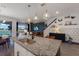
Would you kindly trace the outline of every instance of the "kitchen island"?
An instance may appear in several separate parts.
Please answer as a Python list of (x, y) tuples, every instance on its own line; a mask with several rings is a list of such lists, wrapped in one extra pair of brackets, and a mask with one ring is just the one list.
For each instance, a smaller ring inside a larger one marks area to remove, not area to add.
[(60, 54), (61, 40), (50, 39), (41, 37), (36, 37), (32, 40), (35, 42), (31, 43), (27, 43), (26, 39), (20, 40), (13, 40), (15, 41), (14, 45), (15, 43), (14, 50), (14, 55), (17, 56), (53, 56), (60, 55)]

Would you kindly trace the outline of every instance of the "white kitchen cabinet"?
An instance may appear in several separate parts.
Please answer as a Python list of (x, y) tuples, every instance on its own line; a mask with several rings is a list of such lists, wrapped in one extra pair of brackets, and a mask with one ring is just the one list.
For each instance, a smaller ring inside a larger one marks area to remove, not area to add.
[(34, 56), (34, 54), (33, 54), (20, 45), (19, 44), (15, 42), (14, 45), (14, 55), (17, 56)]

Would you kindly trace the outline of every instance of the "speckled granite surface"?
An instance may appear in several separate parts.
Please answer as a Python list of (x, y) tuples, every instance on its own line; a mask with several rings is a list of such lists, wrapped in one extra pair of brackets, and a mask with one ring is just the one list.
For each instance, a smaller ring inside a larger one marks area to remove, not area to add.
[(15, 41), (29, 51), (35, 55), (40, 56), (55, 56), (56, 55), (58, 50), (59, 50), (59, 48), (61, 45), (61, 41), (59, 40), (53, 40), (55, 39), (50, 40), (47, 38), (39, 37), (35, 37), (34, 39), (35, 43), (31, 44), (28, 44), (24, 39), (24, 43), (23, 41), (19, 41), (15, 40)]

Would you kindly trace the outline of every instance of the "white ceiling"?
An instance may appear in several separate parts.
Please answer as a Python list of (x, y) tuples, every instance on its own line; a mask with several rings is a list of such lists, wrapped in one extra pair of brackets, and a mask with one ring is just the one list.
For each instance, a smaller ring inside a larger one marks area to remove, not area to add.
[[(44, 15), (46, 8), (48, 11), (48, 13), (50, 17), (56, 16), (55, 12), (58, 11), (59, 11), (59, 15), (63, 16), (64, 15), (70, 15), (75, 14), (79, 14), (79, 4), (77, 3), (68, 3), (70, 4), (66, 3), (49, 3), (42, 7), (41, 8), (41, 3), (3, 3), (5, 4), (0, 3), (0, 14), (3, 15), (14, 17), (22, 19), (27, 19), (29, 16), (33, 19), (36, 14), (39, 18), (40, 19), (44, 18), (43, 17), (43, 13)], [(32, 5), (30, 6), (32, 7), (28, 8), (28, 4)]]

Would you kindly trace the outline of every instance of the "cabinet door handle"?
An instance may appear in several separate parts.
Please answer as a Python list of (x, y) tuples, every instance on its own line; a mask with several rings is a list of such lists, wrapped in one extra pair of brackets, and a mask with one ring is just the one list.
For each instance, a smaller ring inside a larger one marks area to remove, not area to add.
[(17, 51), (17, 55), (18, 57), (20, 52), (18, 51)]

